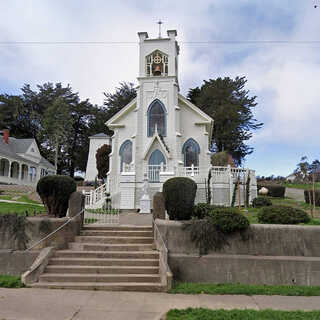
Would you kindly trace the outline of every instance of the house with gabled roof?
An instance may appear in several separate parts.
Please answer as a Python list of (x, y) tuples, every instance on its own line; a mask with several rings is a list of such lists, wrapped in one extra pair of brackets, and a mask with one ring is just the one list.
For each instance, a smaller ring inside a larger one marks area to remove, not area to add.
[(9, 130), (3, 129), (0, 138), (0, 183), (35, 186), (40, 178), (46, 175), (56, 173), (55, 167), (47, 160), (41, 156), (38, 146), (35, 139), (21, 139), (10, 137)]

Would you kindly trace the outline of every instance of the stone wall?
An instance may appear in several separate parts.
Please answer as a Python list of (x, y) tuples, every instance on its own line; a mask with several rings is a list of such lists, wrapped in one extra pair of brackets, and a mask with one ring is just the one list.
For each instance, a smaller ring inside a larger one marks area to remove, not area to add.
[(0, 274), (19, 276), (29, 268), (35, 260), (38, 255), (38, 254), (40, 252), (36, 251), (29, 252), (23, 251), (1, 250), (0, 251)]
[(184, 227), (182, 222), (163, 220), (156, 219), (156, 222), (169, 251), (169, 264), (175, 278), (182, 281), (199, 282), (212, 282), (216, 283), (233, 282), (263, 284), (283, 284), (320, 285), (320, 227), (314, 226), (270, 225), (251, 225), (248, 231), (241, 235), (237, 233), (228, 238), (228, 244), (218, 252), (212, 251), (204, 256), (199, 256), (199, 248), (190, 240), (190, 231)]
[[(22, 250), (31, 247), (38, 241), (44, 238), (44, 237), (57, 229), (69, 220), (68, 218), (41, 218), (33, 217), (31, 218), (27, 218), (27, 223), (25, 227), (25, 233), (27, 237), (27, 241), (19, 241), (19, 237), (8, 232), (7, 228), (3, 225), (0, 229), (0, 249)], [(76, 218), (56, 233), (39, 244), (35, 249), (40, 249), (48, 246), (52, 246), (61, 249), (67, 248), (69, 242), (73, 240), (75, 235), (78, 235), (82, 222), (81, 218)]]
[[(30, 217), (26, 219), (24, 230), (20, 228), (18, 233), (11, 233), (9, 228), (4, 224), (0, 226), (0, 249), (23, 250), (32, 246), (52, 232), (56, 230), (68, 221), (69, 221), (70, 217), (60, 218)], [(83, 223), (83, 214), (71, 221), (58, 231), (47, 239), (41, 242), (35, 249), (41, 249), (45, 247), (50, 246), (60, 249), (67, 248), (69, 242), (73, 241), (74, 237), (80, 233), (80, 230)], [(83, 195), (75, 191), (70, 197), (69, 204), (69, 212), (71, 217), (77, 214), (84, 206)]]

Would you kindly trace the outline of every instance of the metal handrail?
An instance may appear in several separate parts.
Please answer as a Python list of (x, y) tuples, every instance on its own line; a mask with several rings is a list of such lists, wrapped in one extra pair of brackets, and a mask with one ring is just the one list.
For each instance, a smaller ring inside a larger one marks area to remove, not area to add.
[[(159, 238), (161, 242), (161, 246), (163, 250), (157, 248), (158, 250), (163, 251), (162, 258), (162, 262), (164, 265), (166, 272), (170, 271), (169, 270), (168, 261), (168, 250), (165, 243), (157, 226), (154, 219), (152, 219), (154, 235), (154, 238), (155, 240)], [(158, 244), (157, 240), (156, 243), (157, 244)]]
[(42, 239), (38, 241), (30, 247), (25, 250), (25, 251), (29, 251), (36, 246), (54, 234), (58, 231), (62, 229), (63, 227), (69, 223), (74, 219), (84, 212), (85, 209), (82, 209), (80, 212), (71, 218), (62, 225), (48, 235)]

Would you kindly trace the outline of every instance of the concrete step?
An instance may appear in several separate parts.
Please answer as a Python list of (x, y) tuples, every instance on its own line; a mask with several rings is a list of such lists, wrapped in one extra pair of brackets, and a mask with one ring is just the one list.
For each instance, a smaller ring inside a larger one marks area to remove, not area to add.
[(103, 258), (53, 258), (49, 261), (49, 265), (64, 266), (121, 266), (146, 266), (146, 267), (150, 266), (159, 267), (159, 258), (153, 259), (137, 259), (133, 258), (129, 259)]
[(71, 242), (68, 247), (72, 250), (96, 251), (149, 251), (153, 249), (155, 245), (151, 244), (105, 244), (87, 243)]
[(133, 226), (129, 225), (117, 226), (102, 226), (92, 225), (90, 226), (86, 226), (81, 229), (84, 231), (94, 231), (92, 230), (101, 231), (152, 231), (152, 226)]
[(153, 235), (152, 231), (140, 231), (135, 230), (131, 231), (121, 230), (84, 230), (79, 234), (82, 236), (95, 236), (114, 237), (118, 237), (116, 236), (125, 237), (153, 237)]
[(157, 275), (151, 274), (71, 274), (49, 273), (45, 273), (40, 275), (39, 282), (107, 282), (105, 283), (112, 282), (141, 282), (156, 283), (160, 283), (160, 277), (158, 273)]
[(52, 265), (48, 265), (45, 270), (45, 273), (68, 274), (115, 274), (159, 274), (159, 268), (151, 266), (80, 266), (76, 265), (72, 266), (66, 266), (64, 265), (60, 266)]
[(90, 251), (86, 250), (82, 251), (62, 250), (58, 250), (60, 251), (56, 251), (54, 257), (61, 258), (90, 258), (101, 259), (99, 258), (106, 259), (159, 259), (159, 253), (156, 251), (142, 251), (144, 252), (138, 251), (133, 251), (127, 252), (129, 251)]
[(108, 244), (152, 244), (153, 242), (153, 238), (151, 237), (124, 237), (116, 236), (118, 237), (97, 236), (76, 236), (74, 241), (76, 242), (85, 243)]
[(140, 282), (141, 283), (136, 282), (126, 283), (117, 283), (113, 282), (105, 283), (95, 282), (97, 283), (89, 282), (80, 282), (82, 283), (74, 282), (39, 282), (30, 286), (36, 288), (62, 289), (83, 290), (92, 290), (115, 291), (125, 291), (148, 292), (166, 292), (166, 287), (159, 283), (152, 283), (144, 282), (146, 283)]

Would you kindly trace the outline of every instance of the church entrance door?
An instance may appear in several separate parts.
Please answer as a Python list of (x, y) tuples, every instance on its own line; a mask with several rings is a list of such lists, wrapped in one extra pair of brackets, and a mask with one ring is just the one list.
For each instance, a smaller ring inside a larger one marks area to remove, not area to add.
[(165, 171), (166, 161), (166, 160), (163, 154), (160, 150), (156, 149), (157, 150), (154, 150), (150, 156), (148, 163), (148, 176), (149, 182), (160, 182), (160, 176), (161, 166)]

